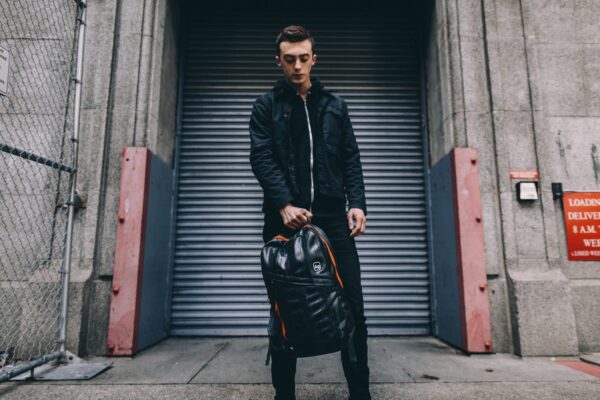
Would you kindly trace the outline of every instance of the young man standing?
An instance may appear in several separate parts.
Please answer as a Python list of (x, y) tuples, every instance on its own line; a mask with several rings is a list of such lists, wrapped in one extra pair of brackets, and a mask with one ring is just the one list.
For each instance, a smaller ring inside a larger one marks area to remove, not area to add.
[[(354, 342), (357, 362), (350, 362), (347, 350), (341, 353), (342, 363), (350, 394), (350, 400), (370, 400), (369, 383), (369, 369), (367, 361), (367, 330), (360, 275), (360, 266), (354, 238), (366, 231), (366, 205), (363, 176), (358, 147), (344, 99), (327, 91), (317, 78), (309, 76), (317, 58), (314, 49), (314, 39), (303, 26), (292, 25), (283, 29), (276, 38), (276, 65), (282, 68), (284, 77), (277, 81), (274, 87), (255, 101), (249, 123), (251, 143), (250, 161), (252, 169), (264, 192), (263, 210), (265, 219), (263, 238), (265, 243), (278, 234), (289, 236), (308, 222), (313, 223), (323, 229), (330, 240), (352, 310), (356, 326)], [(295, 400), (295, 382), (296, 360), (273, 351), (271, 371), (276, 400)], [(346, 214), (346, 197), (350, 208)]]

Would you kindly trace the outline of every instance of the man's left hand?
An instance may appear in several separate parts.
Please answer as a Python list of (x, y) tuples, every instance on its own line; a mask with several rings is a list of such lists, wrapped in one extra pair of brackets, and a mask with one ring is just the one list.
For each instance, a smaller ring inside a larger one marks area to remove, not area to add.
[(350, 237), (355, 237), (360, 235), (364, 233), (366, 228), (366, 217), (362, 209), (358, 208), (351, 208), (348, 212), (347, 216), (349, 229), (351, 229)]

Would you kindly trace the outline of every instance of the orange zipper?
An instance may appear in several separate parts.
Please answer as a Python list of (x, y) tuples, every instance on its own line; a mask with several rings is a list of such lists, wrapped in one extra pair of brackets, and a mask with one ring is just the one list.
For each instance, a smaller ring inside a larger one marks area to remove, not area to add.
[(279, 318), (281, 323), (282, 333), (283, 338), (287, 341), (287, 338), (285, 326), (284, 322), (280, 314), (279, 307), (277, 301), (275, 301), (275, 310)]
[[(315, 231), (321, 240), (325, 245), (327, 249), (331, 259), (334, 266), (336, 277), (342, 288), (344, 288), (344, 285), (340, 277), (335, 259), (331, 250), (325, 239), (315, 230)], [(288, 241), (289, 239), (281, 235), (277, 235), (273, 238), (282, 239), (285, 241)], [(309, 224), (305, 224), (302, 228), (312, 226)]]

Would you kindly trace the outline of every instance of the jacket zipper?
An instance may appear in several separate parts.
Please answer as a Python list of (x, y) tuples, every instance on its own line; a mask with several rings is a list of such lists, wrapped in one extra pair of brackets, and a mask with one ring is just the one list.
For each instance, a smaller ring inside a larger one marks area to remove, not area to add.
[(309, 134), (310, 150), (310, 172), (311, 194), (309, 210), (312, 212), (312, 208), (314, 195), (313, 180), (313, 141), (312, 132), (309, 114), (307, 106), (307, 101), (304, 97), (302, 98), (304, 105), (305, 113), (306, 115)]

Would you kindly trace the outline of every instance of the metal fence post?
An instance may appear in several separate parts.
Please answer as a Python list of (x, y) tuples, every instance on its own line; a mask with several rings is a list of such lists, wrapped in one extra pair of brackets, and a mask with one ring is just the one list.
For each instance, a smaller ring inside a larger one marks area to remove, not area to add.
[(78, 20), (79, 24), (78, 30), (77, 61), (76, 76), (74, 80), (75, 84), (74, 118), (72, 144), (73, 152), (72, 161), (73, 171), (71, 174), (71, 189), (68, 203), (67, 204), (69, 208), (67, 224), (67, 231), (64, 258), (62, 272), (62, 284), (61, 303), (59, 321), (59, 337), (58, 339), (59, 349), (63, 354), (66, 350), (66, 331), (68, 308), (68, 300), (70, 276), (73, 224), (75, 209), (77, 205), (76, 201), (77, 169), (79, 142), (80, 109), (81, 103), (81, 92), (83, 69), (84, 46), (86, 22), (87, 4), (87, 0), (81, 0), (77, 3), (81, 10), (81, 14)]

